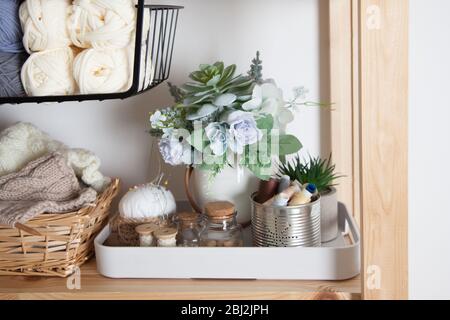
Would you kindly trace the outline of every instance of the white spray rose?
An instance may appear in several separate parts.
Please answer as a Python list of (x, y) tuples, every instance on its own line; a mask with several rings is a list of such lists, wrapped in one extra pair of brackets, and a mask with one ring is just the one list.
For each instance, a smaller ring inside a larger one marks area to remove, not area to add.
[(251, 100), (243, 104), (242, 108), (246, 111), (269, 114), (273, 116), (276, 128), (285, 129), (286, 125), (294, 120), (294, 114), (286, 107), (286, 103), (283, 98), (283, 93), (281, 89), (277, 87), (273, 81), (269, 81), (261, 85), (256, 85), (254, 88)]
[(182, 138), (175, 136), (166, 135), (160, 140), (159, 145), (159, 149), (162, 157), (165, 162), (173, 166), (185, 164), (192, 164), (192, 149), (190, 145)]
[(260, 129), (257, 128), (257, 124), (254, 117), (252, 113), (248, 112), (238, 111), (233, 111), (228, 116), (227, 122), (230, 126), (229, 133), (229, 144), (232, 151), (238, 154), (243, 154), (245, 146), (254, 144), (261, 140), (263, 135)]
[(226, 151), (228, 147), (228, 141), (227, 132), (225, 126), (219, 123), (215, 122), (216, 123), (210, 123), (205, 129), (205, 133), (207, 137), (210, 142), (210, 147), (214, 155), (218, 156), (222, 156)]

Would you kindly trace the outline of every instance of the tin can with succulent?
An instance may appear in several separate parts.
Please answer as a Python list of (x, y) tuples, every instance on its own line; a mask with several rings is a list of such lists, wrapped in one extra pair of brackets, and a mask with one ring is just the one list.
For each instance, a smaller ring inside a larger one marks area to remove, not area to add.
[(338, 235), (338, 206), (337, 193), (335, 181), (342, 176), (335, 173), (336, 166), (332, 162), (331, 155), (326, 159), (319, 157), (314, 157), (310, 156), (306, 159), (302, 159), (298, 154), (292, 161), (281, 163), (279, 170), (279, 176), (286, 175), (290, 177), (292, 181), (296, 180), (302, 183), (312, 183), (316, 185), (317, 189), (321, 196), (321, 235), (322, 243), (326, 243), (335, 240)]

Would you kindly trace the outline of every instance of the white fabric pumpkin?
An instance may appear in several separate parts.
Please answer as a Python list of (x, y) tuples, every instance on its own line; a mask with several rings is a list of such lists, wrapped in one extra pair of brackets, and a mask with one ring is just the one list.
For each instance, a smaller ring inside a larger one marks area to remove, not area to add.
[(120, 216), (125, 219), (141, 220), (151, 218), (172, 214), (176, 212), (176, 204), (172, 193), (163, 187), (158, 186), (151, 184), (146, 185), (134, 188), (127, 192), (120, 202), (119, 207)]

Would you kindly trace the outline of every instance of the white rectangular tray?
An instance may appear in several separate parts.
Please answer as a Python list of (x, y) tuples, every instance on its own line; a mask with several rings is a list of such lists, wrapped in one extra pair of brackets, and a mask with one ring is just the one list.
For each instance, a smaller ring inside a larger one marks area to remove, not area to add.
[[(339, 227), (342, 233), (337, 239), (318, 248), (261, 248), (251, 247), (229, 248), (164, 248), (152, 247), (148, 248), (132, 247), (112, 247), (102, 245), (110, 235), (109, 225), (96, 237), (95, 242), (97, 268), (100, 274), (112, 278), (123, 278), (214, 279), (255, 279), (278, 280), (345, 280), (357, 276), (360, 272), (360, 239), (358, 230), (353, 219), (344, 206), (339, 204)], [(352, 239), (352, 244), (347, 244), (344, 235), (346, 228), (346, 222)]]

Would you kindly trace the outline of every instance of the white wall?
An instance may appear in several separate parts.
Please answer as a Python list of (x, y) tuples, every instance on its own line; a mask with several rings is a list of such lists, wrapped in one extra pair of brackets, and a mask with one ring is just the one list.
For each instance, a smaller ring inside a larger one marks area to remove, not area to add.
[(450, 29), (450, 20), (448, 16), (450, 5), (449, 0), (410, 0), (410, 107), (410, 150), (409, 239), (410, 299), (450, 299), (450, 186), (450, 98), (449, 94), (450, 54), (450, 40), (447, 35)]
[[(229, 64), (236, 63), (242, 72), (246, 72), (256, 50), (261, 49), (265, 76), (275, 78), (288, 94), (293, 86), (306, 85), (310, 90), (309, 99), (327, 101), (327, 61), (326, 50), (319, 49), (327, 43), (326, 32), (319, 37), (320, 30), (327, 30), (327, 25), (319, 25), (319, 21), (326, 21), (326, 2), (318, 0), (163, 0), (158, 3), (181, 4), (186, 7), (180, 18), (171, 81), (175, 83), (181, 83), (187, 80), (187, 74), (201, 63), (207, 63), (222, 59)], [(103, 167), (107, 174), (122, 177), (126, 188), (149, 180), (157, 154), (150, 158), (151, 139), (145, 131), (149, 128), (148, 113), (156, 107), (166, 107), (172, 102), (165, 84), (148, 93), (123, 101), (92, 102), (43, 105), (0, 106), (0, 130), (18, 121), (31, 121), (54, 137), (74, 147), (83, 147), (96, 151), (103, 161)], [(327, 112), (311, 109), (298, 114), (296, 124), (289, 129), (301, 139), (307, 150), (314, 154), (329, 152), (328, 125), (329, 118)], [(165, 172), (171, 176), (170, 185), (178, 199), (185, 199), (181, 185), (183, 168), (171, 169)]]

